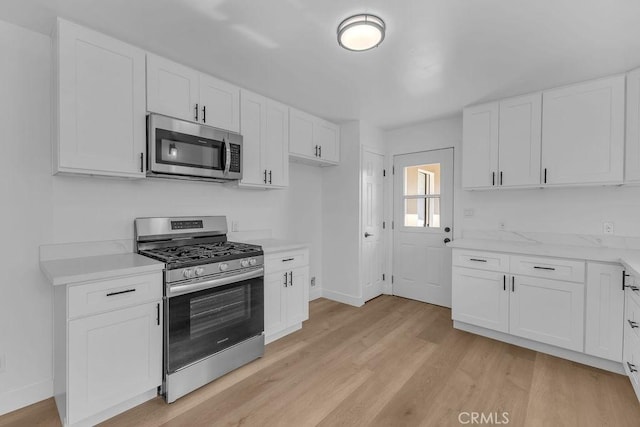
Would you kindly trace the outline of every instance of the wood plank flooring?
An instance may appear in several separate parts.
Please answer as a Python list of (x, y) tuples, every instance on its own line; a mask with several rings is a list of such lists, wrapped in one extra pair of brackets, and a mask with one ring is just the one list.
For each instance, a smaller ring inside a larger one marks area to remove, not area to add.
[[(453, 329), (449, 309), (391, 296), (381, 296), (360, 309), (323, 299), (311, 302), (309, 319), (301, 330), (269, 345), (263, 358), (237, 370), (169, 405), (157, 398), (105, 422), (104, 426), (367, 426), (454, 426), (471, 419), (462, 412), (480, 412), (493, 419), (491, 424), (505, 424), (502, 413), (508, 413), (509, 426), (640, 426), (640, 406), (626, 377), (582, 365)], [(0, 426), (58, 426), (57, 413), (52, 398), (0, 418)]]

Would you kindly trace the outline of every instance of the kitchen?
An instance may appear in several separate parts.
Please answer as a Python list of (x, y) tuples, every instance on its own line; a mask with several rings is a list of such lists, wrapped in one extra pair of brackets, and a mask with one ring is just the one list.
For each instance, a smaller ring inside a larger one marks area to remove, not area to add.
[[(462, 189), (463, 107), (631, 71), (640, 64), (638, 41), (631, 18), (637, 10), (622, 1), (606, 6), (583, 6), (582, 21), (570, 19), (573, 3), (567, 0), (557, 18), (576, 25), (574, 38), (552, 50), (563, 25), (554, 24), (548, 34), (536, 33), (550, 52), (549, 56), (527, 53), (536, 69), (511, 68), (498, 58), (479, 64), (500, 64), (500, 70), (476, 68), (481, 83), (450, 95), (451, 84), (438, 69), (445, 61), (433, 45), (417, 46), (418, 56), (410, 57), (401, 97), (389, 93), (382, 80), (364, 80), (359, 87), (376, 87), (362, 99), (362, 114), (355, 113), (351, 73), (333, 70), (319, 59), (302, 60), (295, 72), (282, 73), (286, 63), (269, 65), (268, 59), (285, 36), (259, 37), (245, 29), (234, 32), (241, 54), (218, 49), (204, 59), (184, 41), (191, 36), (175, 25), (169, 38), (165, 26), (148, 24), (148, 34), (139, 34), (135, 20), (149, 16), (150, 5), (134, 6), (124, 2), (94, 2), (89, 6), (61, 1), (56, 11), (38, 1), (8, 2), (0, 10), (0, 20), (15, 23), (0, 26), (4, 62), (2, 70), (2, 129), (8, 140), (19, 144), (4, 143), (3, 234), (8, 244), (4, 252), (6, 275), (0, 322), (4, 326), (0, 333), (0, 412), (5, 413), (53, 396), (53, 289), (38, 267), (43, 245), (71, 245), (86, 242), (111, 242), (111, 246), (131, 246), (134, 218), (226, 215), (230, 241), (275, 237), (309, 243), (309, 273), (317, 285), (309, 288), (310, 299), (321, 297), (356, 306), (361, 305), (359, 261), (359, 182), (361, 145), (384, 154), (387, 174), (391, 169), (394, 155), (450, 148), (454, 149), (453, 240), (470, 235), (522, 232), (528, 237), (558, 242), (558, 235), (598, 236), (604, 239), (603, 222), (614, 223), (615, 231), (608, 244), (632, 246), (637, 235), (638, 189), (632, 185), (588, 186), (498, 191), (467, 191)], [(57, 15), (155, 54), (226, 81), (340, 125), (340, 165), (323, 167), (288, 161), (289, 180), (286, 189), (260, 190), (206, 182), (159, 179), (102, 178), (75, 174), (52, 175), (52, 126), (56, 126), (56, 109), (51, 103), (57, 86), (50, 81), (57, 64), (52, 60), (51, 33)], [(362, 11), (362, 5), (314, 11), (326, 27), (313, 36), (340, 64), (363, 75), (385, 51), (393, 60), (392, 48), (401, 49), (400, 40), (408, 41), (409, 35), (400, 35), (400, 18), (410, 21), (407, 11), (386, 12), (382, 4), (369, 3), (388, 24), (388, 35), (378, 49), (361, 54), (340, 49), (334, 33), (342, 18)], [(181, 11), (165, 2), (166, 16), (175, 16), (175, 23), (193, 22), (195, 36), (205, 36), (210, 22), (226, 22), (226, 14), (235, 11), (238, 22), (229, 25), (243, 26), (240, 17), (254, 5), (194, 1), (185, 3), (190, 10)], [(467, 53), (457, 65), (463, 70), (477, 61), (472, 29), (486, 35), (483, 43), (503, 41), (487, 24), (469, 12), (451, 11), (444, 23), (458, 16), (468, 27)], [(547, 18), (544, 2), (523, 18), (515, 8), (489, 19), (496, 9), (471, 10), (489, 22), (519, 18), (527, 30)], [(391, 200), (387, 197), (383, 216), (386, 257), (381, 268), (386, 277), (381, 284), (384, 293), (392, 293)], [(291, 34), (304, 34), (305, 23), (315, 22), (299, 2), (284, 2), (278, 7), (307, 17), (292, 25)], [(390, 107), (368, 112), (363, 106), (372, 99), (389, 99)], [(118, 16), (132, 8), (119, 27), (112, 27), (99, 14)], [(525, 53), (515, 41), (504, 46), (503, 55)], [(471, 85), (475, 77), (462, 71), (457, 86)], [(290, 55), (311, 55), (304, 47), (305, 35)], [(442, 111), (426, 100), (431, 92), (438, 94)], [(264, 73), (259, 73), (250, 58), (264, 58)], [(435, 14), (442, 5), (437, 2), (419, 12)], [(385, 195), (392, 194), (391, 179), (386, 179)], [(197, 42), (199, 50), (213, 44), (206, 40)], [(313, 90), (316, 80), (324, 82), (320, 91)], [(407, 97), (407, 108), (395, 99)], [(354, 319), (363, 316), (344, 308)], [(600, 45), (580, 38), (601, 39)], [(431, 15), (432, 28), (441, 28)], [(610, 20), (597, 19), (605, 11)], [(494, 8), (507, 7), (501, 2), (495, 2)], [(268, 13), (257, 8), (252, 14)], [(498, 410), (490, 406), (480, 410)]]

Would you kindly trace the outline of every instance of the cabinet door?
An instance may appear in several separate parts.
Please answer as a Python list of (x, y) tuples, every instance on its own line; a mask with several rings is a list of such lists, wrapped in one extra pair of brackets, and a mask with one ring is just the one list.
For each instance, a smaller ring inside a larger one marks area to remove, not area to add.
[(58, 70), (58, 122), (57, 149), (53, 157), (58, 160), (54, 164), (55, 172), (74, 172), (117, 176), (144, 177), (143, 164), (146, 142), (145, 73), (145, 55), (143, 51), (114, 39), (60, 19), (57, 26)]
[(241, 184), (258, 185), (267, 185), (267, 179), (265, 162), (262, 156), (264, 155), (263, 147), (265, 138), (266, 118), (266, 98), (248, 91), (242, 90), (241, 95), (241, 133), (243, 137), (242, 166), (242, 176)]
[(497, 102), (465, 108), (463, 112), (463, 140), (462, 153), (463, 157), (462, 182), (464, 188), (489, 188), (497, 185), (498, 154), (499, 106)]
[(338, 163), (339, 159), (339, 127), (332, 123), (317, 118), (315, 125), (314, 134), (316, 138), (315, 142), (319, 147), (319, 158), (325, 161)]
[(545, 279), (520, 276), (512, 276), (514, 281), (513, 289), (510, 295), (510, 333), (518, 336), (572, 350), (582, 352), (584, 347), (584, 284)]
[(626, 121), (627, 125), (626, 132), (626, 150), (625, 157), (626, 161), (625, 168), (625, 181), (634, 182), (640, 181), (640, 68), (627, 73), (627, 100)]
[(147, 107), (148, 111), (190, 121), (198, 121), (200, 112), (196, 110), (199, 96), (199, 73), (185, 66), (151, 54), (147, 54)]
[(68, 322), (68, 423), (73, 424), (154, 388), (162, 383), (162, 306), (158, 303), (150, 303), (75, 320)]
[(551, 184), (621, 183), (623, 179), (623, 159), (625, 108), (625, 76), (612, 77), (544, 92), (543, 99), (542, 159), (543, 181), (546, 170), (546, 183)]
[(240, 121), (239, 117), (240, 113), (240, 91), (238, 87), (210, 76), (204, 74), (200, 74), (200, 106), (201, 110), (200, 119), (201, 123), (218, 128), (234, 132), (239, 133), (240, 129)]
[(603, 264), (589, 263), (587, 267), (586, 300), (586, 308), (585, 353), (619, 362), (622, 361), (623, 327), (624, 299), (624, 292), (621, 285), (623, 270), (621, 266)]
[(541, 135), (542, 125), (541, 119), (542, 111), (542, 93), (529, 95), (501, 101), (499, 109), (499, 173), (497, 179), (500, 186), (510, 187), (540, 184)]
[(509, 292), (507, 286), (508, 277), (505, 273), (477, 270), (466, 268), (454, 267), (452, 278), (452, 318), (455, 320), (503, 332), (508, 332), (509, 310)]
[(316, 144), (314, 136), (314, 126), (315, 118), (307, 113), (291, 108), (290, 111), (290, 122), (289, 120), (290, 129), (289, 152), (291, 154), (308, 158), (315, 158), (317, 157), (315, 149)]
[(285, 105), (276, 102), (271, 100), (267, 100), (265, 140), (263, 144), (263, 152), (262, 156), (266, 162), (265, 168), (270, 172), (270, 186), (286, 187), (289, 183), (289, 164), (288, 160), (289, 140), (289, 108)]
[(307, 267), (303, 267), (291, 270), (290, 272), (289, 285), (286, 291), (287, 326), (291, 326), (308, 319), (308, 312), (309, 300), (308, 296), (309, 278), (309, 271)]
[(286, 272), (281, 272), (265, 275), (264, 282), (265, 325), (264, 323), (265, 335), (268, 337), (286, 329), (287, 325), (286, 315), (286, 296), (288, 288), (288, 276)]

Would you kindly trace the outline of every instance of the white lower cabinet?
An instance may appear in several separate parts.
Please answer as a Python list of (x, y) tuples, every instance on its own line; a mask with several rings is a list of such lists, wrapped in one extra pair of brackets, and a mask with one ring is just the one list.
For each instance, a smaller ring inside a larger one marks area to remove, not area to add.
[(623, 322), (624, 326), (623, 345), (623, 366), (639, 399), (640, 399), (640, 297), (640, 290), (638, 277), (625, 271), (625, 290), (624, 305), (625, 305)]
[(63, 425), (92, 425), (117, 414), (140, 402), (140, 397), (146, 394), (153, 395), (162, 381), (162, 272), (155, 272), (81, 284), (56, 286), (54, 316), (55, 344), (54, 358), (55, 372), (54, 379), (55, 397)]
[(512, 276), (510, 299), (510, 323), (509, 331), (513, 335), (577, 351), (582, 352), (584, 344), (584, 284), (522, 276)]
[(274, 253), (265, 257), (264, 299), (265, 303), (265, 336), (266, 342), (271, 342), (301, 328), (302, 322), (309, 318), (309, 280), (308, 249), (303, 249)]
[(621, 282), (623, 271), (622, 267), (618, 265), (594, 263), (588, 263), (587, 268), (586, 297), (586, 312), (590, 314), (586, 316), (585, 329), (585, 353), (618, 362), (622, 362), (623, 334), (623, 329), (621, 325), (623, 321), (624, 309), (624, 293)]
[(508, 332), (509, 324), (509, 293), (506, 287), (507, 275), (501, 272), (485, 271), (459, 267), (453, 269), (452, 279), (453, 283), (452, 292), (452, 316), (454, 320), (460, 321), (502, 332)]

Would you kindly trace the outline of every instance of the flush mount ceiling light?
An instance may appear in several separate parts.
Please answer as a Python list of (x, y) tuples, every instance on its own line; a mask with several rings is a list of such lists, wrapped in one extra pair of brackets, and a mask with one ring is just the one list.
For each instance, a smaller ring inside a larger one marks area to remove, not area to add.
[(368, 14), (360, 14), (349, 17), (342, 21), (338, 27), (337, 32), (338, 41), (339, 45), (348, 50), (355, 51), (365, 51), (376, 47), (384, 40), (386, 27), (384, 21), (380, 18), (374, 15)]

